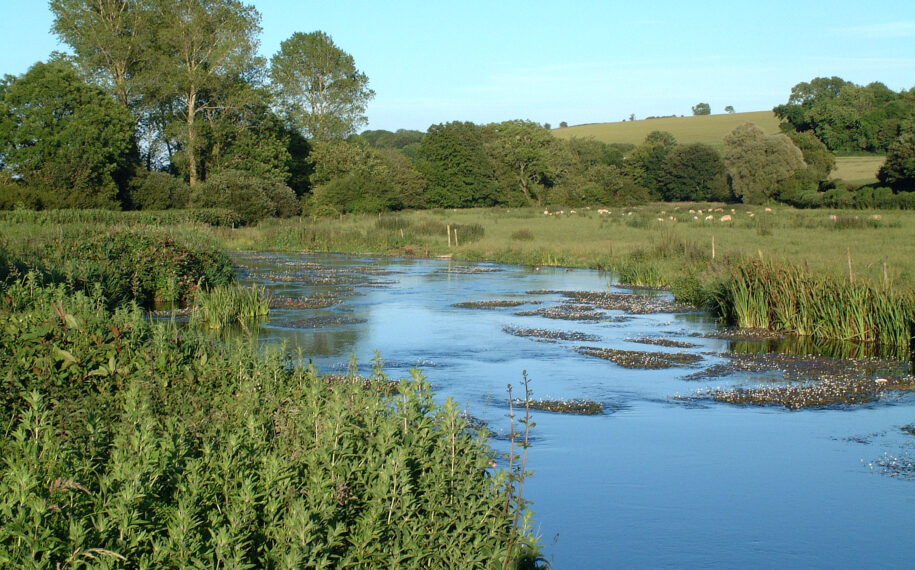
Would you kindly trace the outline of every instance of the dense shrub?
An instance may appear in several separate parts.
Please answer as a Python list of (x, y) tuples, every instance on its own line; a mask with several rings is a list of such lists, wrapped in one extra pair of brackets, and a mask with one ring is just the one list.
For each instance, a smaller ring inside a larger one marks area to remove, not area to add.
[(297, 215), (300, 211), (300, 206), (294, 192), (284, 185), (274, 181), (264, 180), (242, 171), (232, 170), (225, 170), (211, 176), (192, 190), (191, 202), (195, 207), (210, 208), (224, 208), (237, 212), (243, 224), (254, 224), (267, 217)]
[(18, 282), (0, 302), (0, 355), (0, 420), (7, 428), (0, 437), (0, 520), (0, 562), (4, 567), (69, 566), (75, 556), (100, 567), (380, 567), (418, 565), (433, 567), (487, 568), (536, 560), (536, 542), (528, 528), (516, 529), (515, 514), (528, 521), (526, 507), (518, 504), (517, 489), (506, 471), (490, 472), (488, 466), (494, 455), (483, 438), (472, 432), (455, 403), (435, 404), (428, 384), (420, 377), (400, 384), (394, 397), (380, 367), (372, 378), (318, 376), (311, 368), (294, 367), (276, 351), (265, 356), (252, 344), (217, 345), (190, 331), (147, 321), (139, 310), (106, 311), (101, 299), (67, 294), (63, 287), (47, 289)]
[(97, 290), (113, 305), (134, 301), (146, 307), (164, 304), (186, 304), (192, 297), (197, 288), (227, 283), (233, 279), (232, 264), (225, 254), (217, 250), (181, 242), (163, 231), (125, 230), (113, 230), (99, 234), (89, 231), (62, 231), (53, 237), (23, 246), (22, 251), (12, 251), (19, 259), (28, 260), (28, 265), (39, 271), (42, 281), (65, 283), (72, 289), (91, 293)]
[(132, 205), (136, 208), (147, 210), (155, 210), (178, 209), (186, 207), (189, 198), (190, 188), (184, 181), (167, 173), (154, 171), (143, 174), (132, 181), (130, 195)]

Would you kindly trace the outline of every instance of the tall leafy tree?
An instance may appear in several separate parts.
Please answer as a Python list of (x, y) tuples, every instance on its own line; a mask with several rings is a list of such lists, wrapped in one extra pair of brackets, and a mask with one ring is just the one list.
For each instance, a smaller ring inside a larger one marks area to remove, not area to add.
[(199, 159), (202, 144), (199, 119), (236, 103), (236, 95), (247, 93), (246, 81), (258, 63), (256, 52), (258, 41), (260, 15), (254, 8), (236, 0), (153, 0), (154, 6), (155, 44), (146, 65), (147, 88), (157, 101), (171, 101), (183, 124), (183, 146), (190, 185), (194, 186), (201, 178)]
[(626, 161), (626, 167), (633, 180), (640, 185), (656, 192), (660, 187), (661, 183), (660, 178), (661, 166), (669, 153), (678, 145), (674, 136), (666, 131), (652, 131), (647, 135), (642, 144), (635, 149)]
[(503, 171), (508, 193), (517, 188), (523, 196), (524, 202), (530, 203), (534, 201), (541, 205), (543, 200), (543, 185), (553, 173), (550, 157), (550, 151), (556, 140), (547, 128), (531, 121), (513, 120), (486, 126), (486, 131), (489, 141), (487, 148), (498, 170)]
[(486, 151), (482, 127), (470, 122), (456, 122), (432, 125), (420, 144), (417, 168), (429, 182), (425, 198), (429, 206), (452, 207), (492, 206), (497, 202), (497, 186), (494, 180), (494, 170), (491, 158)]
[(881, 183), (889, 185), (896, 191), (915, 191), (915, 130), (902, 134), (890, 147), (884, 164), (878, 172), (878, 177)]
[(0, 154), (3, 170), (28, 184), (55, 189), (64, 198), (61, 204), (73, 207), (118, 207), (118, 193), (125, 185), (127, 175), (135, 159), (134, 127), (132, 115), (99, 87), (86, 84), (71, 65), (64, 61), (36, 64), (20, 78), (7, 77), (0, 91)]
[(127, 108), (136, 96), (134, 81), (149, 43), (149, 38), (143, 35), (153, 28), (148, 23), (148, 2), (137, 0), (52, 0), (49, 4), (54, 17), (52, 30), (65, 43), (72, 47), (82, 68), (108, 85), (120, 103)]
[(721, 200), (727, 198), (727, 184), (724, 163), (716, 150), (708, 145), (700, 143), (676, 146), (667, 156), (661, 165), (659, 172), (660, 191), (666, 201), (694, 201)]
[(723, 138), (726, 146), (724, 158), (734, 194), (745, 203), (764, 203), (777, 195), (780, 184), (790, 178), (805, 166), (802, 153), (785, 134), (767, 135), (755, 124), (745, 122)]
[(711, 109), (709, 103), (701, 102), (696, 105), (692, 107), (692, 113), (697, 116), (704, 115), (711, 115)]
[(307, 136), (317, 140), (325, 141), (354, 134), (359, 127), (367, 123), (365, 114), (367, 103), (374, 97), (374, 93), (368, 86), (368, 77), (356, 68), (353, 57), (335, 45), (331, 37), (323, 32), (318, 31), (310, 33), (296, 33), (282, 43), (280, 51), (271, 58), (271, 76), (281, 95), (285, 110), (293, 124)]

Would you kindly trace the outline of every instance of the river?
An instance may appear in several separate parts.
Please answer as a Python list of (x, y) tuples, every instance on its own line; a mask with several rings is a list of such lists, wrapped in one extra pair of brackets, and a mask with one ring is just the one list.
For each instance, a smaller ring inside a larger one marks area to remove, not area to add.
[[(569, 308), (569, 298), (560, 291), (634, 292), (611, 284), (611, 275), (595, 271), (475, 264), (445, 260), (379, 258), (335, 255), (251, 253), (237, 257), (241, 282), (264, 284), (277, 297), (328, 299), (324, 308), (274, 309), (259, 331), (261, 340), (301, 351), (323, 371), (341, 371), (354, 355), (365, 373), (378, 350), (391, 377), (405, 377), (413, 366), (420, 367), (440, 397), (453, 396), (469, 414), (486, 422), (494, 433), (493, 446), (504, 451), (509, 423), (506, 384), (518, 385), (526, 369), (535, 398), (593, 400), (603, 404), (603, 414), (588, 416), (535, 411), (529, 465), (535, 472), (524, 487), (548, 558), (556, 568), (649, 567), (909, 567), (915, 557), (915, 480), (887, 474), (881, 464), (892, 457), (912, 458), (915, 438), (901, 428), (915, 422), (915, 397), (893, 392), (870, 404), (792, 411), (779, 407), (748, 407), (688, 397), (710, 387), (729, 387), (776, 381), (771, 375), (745, 372), (695, 380), (698, 373), (726, 360), (721, 354), (733, 347), (732, 341), (708, 336), (719, 328), (710, 316), (699, 312), (630, 314), (621, 311), (584, 309), (589, 320), (559, 320), (551, 309)], [(689, 354), (700, 360), (664, 369), (629, 368), (578, 351), (583, 346), (634, 351)], [(644, 344), (660, 340), (693, 345), (687, 348)], [(499, 300), (496, 307), (454, 305)]]

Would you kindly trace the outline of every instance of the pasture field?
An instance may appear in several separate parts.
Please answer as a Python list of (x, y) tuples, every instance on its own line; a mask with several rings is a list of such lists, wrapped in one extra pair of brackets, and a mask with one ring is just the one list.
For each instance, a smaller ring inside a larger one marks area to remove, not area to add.
[(884, 163), (887, 157), (880, 155), (874, 155), (872, 156), (840, 156), (836, 158), (836, 167), (831, 174), (831, 176), (851, 184), (861, 185), (877, 183), (877, 172)]
[[(635, 207), (613, 208), (602, 214), (596, 209), (552, 210), (547, 215), (542, 208), (409, 211), (382, 215), (349, 215), (336, 218), (267, 221), (254, 228), (211, 228), (212, 235), (230, 249), (308, 250), (381, 253), (399, 255), (450, 255), (455, 258), (539, 265), (603, 268), (614, 268), (636, 256), (662, 266), (686, 268), (697, 259), (711, 258), (714, 239), (716, 259), (763, 256), (764, 260), (803, 265), (816, 273), (848, 278), (850, 256), (855, 277), (881, 283), (886, 281), (909, 288), (915, 281), (915, 212), (888, 210), (799, 210), (784, 206), (767, 207), (698, 203), (657, 203)], [(458, 227), (458, 245), (448, 245), (447, 226)], [(729, 214), (731, 221), (720, 221)]]
[(772, 134), (779, 132), (779, 121), (771, 110), (752, 112), (698, 116), (675, 117), (618, 122), (587, 124), (554, 129), (553, 134), (558, 137), (568, 139), (575, 137), (582, 138), (590, 138), (607, 143), (629, 143), (637, 145), (643, 141), (646, 135), (653, 131), (667, 131), (673, 134), (679, 143), (705, 143), (719, 149), (723, 148), (723, 137), (738, 126), (748, 122), (754, 123), (767, 133)]

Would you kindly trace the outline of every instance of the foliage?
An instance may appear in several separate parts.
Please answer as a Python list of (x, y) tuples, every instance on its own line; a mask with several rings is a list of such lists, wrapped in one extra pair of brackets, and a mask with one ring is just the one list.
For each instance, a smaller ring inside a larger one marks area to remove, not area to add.
[(144, 79), (154, 100), (164, 102), (172, 108), (173, 114), (183, 125), (179, 137), (176, 125), (174, 129), (185, 159), (190, 186), (194, 187), (203, 177), (200, 167), (199, 154), (205, 141), (201, 140), (199, 117), (215, 117), (218, 111), (233, 107), (252, 93), (247, 78), (260, 63), (255, 54), (260, 16), (255, 9), (236, 0), (193, 0), (177, 3), (166, 0), (153, 0), (148, 22), (152, 27), (153, 38), (147, 42), (144, 54)]
[(519, 200), (509, 197), (520, 189), (521, 196), (520, 203), (543, 202), (544, 186), (551, 184), (551, 179), (554, 175), (549, 155), (555, 141), (549, 129), (531, 121), (514, 120), (489, 125), (485, 128), (486, 148), (495, 166), (496, 174), (507, 197), (501, 201), (511, 203), (519, 203)]
[(238, 214), (243, 224), (253, 224), (270, 216), (287, 217), (299, 215), (301, 208), (295, 193), (288, 187), (278, 182), (261, 179), (242, 171), (232, 170), (225, 170), (209, 177), (207, 181), (192, 191), (191, 202), (195, 207), (206, 208), (226, 208)]
[(218, 345), (197, 334), (146, 321), (138, 310), (106, 311), (93, 299), (21, 284), (11, 294), (24, 302), (17, 310), (0, 299), (0, 316), (2, 361), (2, 422), (10, 428), (0, 442), (5, 461), (0, 469), (0, 510), (4, 531), (0, 539), (0, 558), (4, 566), (65, 565), (84, 560), (89, 564), (140, 567), (184, 567), (220, 565), (257, 567), (380, 566), (413, 564), (486, 568), (536, 556), (537, 543), (515, 520), (530, 517), (513, 474), (486, 468), (494, 455), (481, 435), (471, 431), (454, 401), (436, 405), (427, 382), (416, 372), (413, 382), (402, 382), (393, 396), (380, 366), (372, 378), (321, 378), (310, 368), (294, 367), (276, 351), (265, 356), (252, 344)]
[(744, 202), (754, 204), (763, 203), (776, 196), (780, 183), (788, 179), (805, 166), (802, 153), (785, 134), (768, 136), (760, 129), (751, 123), (747, 123), (733, 130), (725, 139), (726, 149), (724, 157), (734, 194)]
[(52, 0), (49, 4), (54, 17), (53, 30), (60, 40), (72, 47), (82, 68), (95, 77), (101, 77), (115, 95), (118, 102), (126, 108), (136, 101), (137, 95), (135, 87), (136, 77), (142, 64), (144, 39), (143, 34), (150, 29), (144, 3), (124, 0)]
[(136, 153), (133, 137), (133, 121), (129, 112), (115, 103), (105, 92), (84, 82), (73, 67), (63, 60), (49, 63), (37, 63), (22, 77), (7, 80), (0, 88), (0, 167), (10, 176), (16, 177), (29, 186), (43, 187), (57, 194), (56, 204), (65, 204), (71, 207), (119, 207), (119, 186), (123, 186)]
[(831, 151), (856, 151), (885, 152), (915, 111), (915, 98), (911, 92), (894, 92), (881, 83), (875, 82), (862, 87), (837, 77), (827, 78), (816, 78), (808, 83), (799, 83), (793, 88), (787, 104), (775, 107), (774, 112), (783, 122), (783, 130), (812, 131)]
[(395, 132), (384, 130), (366, 130), (357, 135), (350, 136), (347, 141), (361, 141), (372, 147), (383, 148), (403, 149), (412, 145), (418, 145), (422, 140), (424, 133), (416, 130), (399, 129)]
[(494, 182), (494, 165), (485, 148), (482, 128), (470, 122), (452, 122), (445, 124), (432, 125), (420, 144), (417, 164), (417, 168), (428, 182), (425, 199), (427, 205), (451, 208), (492, 205), (496, 203), (497, 188)]
[(711, 114), (711, 109), (709, 104), (700, 102), (696, 105), (692, 107), (692, 114), (696, 116), (702, 116)]
[(188, 303), (197, 288), (230, 282), (233, 278), (231, 262), (223, 253), (207, 248), (181, 242), (163, 231), (117, 230), (98, 232), (91, 229), (73, 228), (66, 231), (62, 228), (46, 236), (33, 235), (29, 243), (10, 247), (10, 254), (21, 260), (27, 269), (34, 271), (38, 282), (66, 284), (69, 290), (93, 294), (97, 290), (112, 306), (133, 301), (145, 307)]
[(626, 162), (627, 170), (635, 182), (644, 187), (656, 191), (661, 187), (661, 167), (668, 154), (676, 147), (677, 141), (670, 132), (653, 131), (646, 136), (644, 141), (631, 153)]
[(890, 145), (885, 162), (878, 172), (878, 178), (881, 183), (888, 185), (896, 191), (904, 191), (911, 192), (915, 191), (915, 131), (911, 131), (902, 134)]
[(189, 196), (189, 186), (183, 181), (165, 172), (154, 172), (144, 173), (131, 181), (130, 201), (134, 207), (146, 210), (160, 210), (184, 208), (187, 204)]
[(308, 34), (296, 33), (281, 43), (280, 51), (272, 57), (270, 73), (281, 94), (285, 111), (292, 124), (304, 134), (316, 140), (325, 141), (354, 134), (359, 127), (367, 123), (365, 112), (367, 103), (374, 97), (374, 93), (368, 86), (368, 77), (356, 69), (353, 57), (336, 46), (329, 35), (319, 30)]
[(666, 201), (692, 201), (725, 200), (729, 197), (724, 163), (718, 153), (710, 146), (699, 143), (685, 145), (677, 145), (666, 157), (660, 166), (658, 177), (661, 193)]
[(334, 211), (363, 213), (423, 207), (423, 193), (426, 183), (407, 158), (393, 149), (365, 147), (357, 142), (336, 141), (316, 142), (311, 157), (313, 167), (312, 183), (314, 183), (312, 205), (319, 210), (331, 207)]
[(230, 284), (228, 285), (218, 285), (209, 289), (198, 289), (195, 296), (191, 322), (199, 326), (216, 330), (236, 324), (247, 330), (248, 326), (267, 316), (270, 310), (270, 302), (263, 287), (253, 286), (248, 288)]

